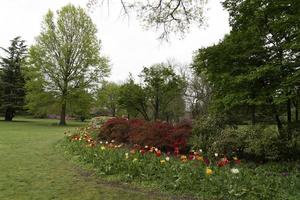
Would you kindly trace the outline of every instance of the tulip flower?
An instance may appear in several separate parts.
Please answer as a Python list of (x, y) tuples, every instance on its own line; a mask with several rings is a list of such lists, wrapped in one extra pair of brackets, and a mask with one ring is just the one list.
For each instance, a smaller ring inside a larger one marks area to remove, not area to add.
[(160, 160), (161, 165), (162, 164), (165, 164), (166, 160)]
[(157, 151), (156, 152), (156, 156), (159, 157), (161, 156), (161, 151), (159, 150)]
[(209, 175), (213, 174), (213, 172), (210, 168), (206, 168), (206, 174)]
[(232, 168), (231, 170), (230, 168), (230, 172), (234, 174), (238, 174), (239, 172), (240, 171), (236, 168)]
[(129, 159), (129, 154), (127, 153), (125, 153), (125, 159)]

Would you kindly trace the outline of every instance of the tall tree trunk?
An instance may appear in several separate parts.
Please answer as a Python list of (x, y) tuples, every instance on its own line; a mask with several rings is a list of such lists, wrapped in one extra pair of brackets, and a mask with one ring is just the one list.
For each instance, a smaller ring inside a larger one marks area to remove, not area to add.
[(292, 118), (291, 107), (291, 101), (292, 100), (288, 99), (287, 104), (287, 121), (289, 126), (291, 123)]
[(295, 112), (295, 121), (298, 122), (299, 121), (299, 117), (298, 106), (298, 101), (297, 98), (294, 102)]
[(66, 102), (65, 97), (62, 102), (61, 108), (61, 112), (59, 125), (66, 125)]
[(114, 106), (112, 109), (112, 117), (115, 117), (116, 115), (116, 108)]
[(283, 126), (282, 125), (281, 121), (278, 114), (275, 114), (275, 117), (277, 124), (278, 129), (281, 130)]
[(14, 110), (13, 109), (9, 107), (9, 108), (6, 109), (5, 116), (5, 121), (12, 121), (12, 120), (14, 116)]
[(277, 126), (279, 130), (282, 130), (283, 126), (282, 127), (282, 123), (277, 112), (275, 105), (272, 105), (272, 108), (276, 123), (277, 123)]
[(256, 110), (256, 106), (254, 104), (251, 108), (251, 115), (252, 121), (252, 125), (255, 125), (256, 123), (256, 115), (255, 114)]
[[(295, 107), (295, 121), (298, 122), (299, 120), (299, 118), (298, 107)], [(296, 105), (297, 105), (297, 104), (296, 103)]]
[(155, 122), (158, 118), (159, 120), (159, 101), (158, 97), (156, 97), (154, 111), (154, 120)]

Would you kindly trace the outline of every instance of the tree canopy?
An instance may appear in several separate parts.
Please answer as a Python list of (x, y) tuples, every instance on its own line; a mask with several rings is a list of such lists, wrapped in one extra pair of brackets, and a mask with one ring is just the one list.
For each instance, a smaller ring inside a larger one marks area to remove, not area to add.
[(193, 67), (200, 73), (205, 73), (212, 84), (213, 88), (213, 97), (214, 107), (218, 110), (229, 111), (238, 110), (242, 107), (247, 109), (241, 109), (250, 111), (252, 123), (256, 123), (258, 114), (261, 116), (260, 121), (268, 120), (268, 116), (272, 116), (279, 129), (282, 129), (282, 115), (285, 115), (289, 126), (292, 122), (292, 109), (295, 110), (295, 120), (298, 120), (299, 84), (299, 26), (300, 6), (299, 2), (290, 0), (284, 1), (244, 0), (235, 1), (231, 0), (225, 0), (224, 7), (230, 12), (230, 22), (233, 30), (224, 39), (221, 43), (207, 48), (200, 49), (195, 57)]
[[(180, 76), (175, 73), (173, 68), (169, 65), (163, 63), (154, 65), (148, 68), (145, 67), (140, 75), (143, 80), (144, 85), (146, 93), (148, 96), (150, 105), (153, 115), (153, 120), (162, 119), (163, 113), (167, 114), (167, 110), (169, 105), (179, 96), (183, 96), (184, 80)], [(164, 117), (168, 118), (167, 116)]]
[(103, 82), (101, 87), (98, 89), (97, 94), (97, 107), (100, 107), (104, 113), (114, 117), (121, 111), (120, 105), (118, 103), (120, 94), (120, 85), (117, 84), (113, 82), (105, 82), (107, 81)]

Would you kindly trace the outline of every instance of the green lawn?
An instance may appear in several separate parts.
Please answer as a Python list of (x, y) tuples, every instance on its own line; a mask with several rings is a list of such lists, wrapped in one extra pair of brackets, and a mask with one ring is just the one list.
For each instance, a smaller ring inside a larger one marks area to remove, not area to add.
[(74, 200), (79, 199), (101, 199), (105, 200), (116, 199), (129, 200), (140, 199), (154, 199), (148, 194), (132, 190), (125, 187), (117, 187), (106, 184), (92, 176), (88, 176), (54, 148), (55, 144), (62, 138), (64, 130), (84, 125), (78, 122), (69, 122), (68, 127), (60, 127), (55, 125), (56, 121), (52, 120), (23, 119), (19, 118), (12, 122), (8, 122), (0, 121), (0, 200), (9, 200), (28, 199), (32, 200), (53, 199), (70, 199)]

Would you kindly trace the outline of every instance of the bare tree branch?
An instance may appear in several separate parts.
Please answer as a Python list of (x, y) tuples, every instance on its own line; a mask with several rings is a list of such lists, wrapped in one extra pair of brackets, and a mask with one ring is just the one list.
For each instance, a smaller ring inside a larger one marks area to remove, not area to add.
[[(204, 19), (203, 15), (205, 7), (207, 0), (146, 0), (137, 0), (132, 3), (128, 0), (119, 0), (123, 11), (125, 15), (129, 16), (130, 11), (133, 10), (137, 13), (137, 18), (146, 29), (155, 28), (160, 33), (159, 39), (168, 40), (170, 34), (179, 34), (183, 37), (189, 31), (191, 24), (203, 25)], [(88, 0), (88, 8), (95, 7), (99, 0)], [(99, 6), (103, 6), (104, 1), (108, 3), (112, 0), (102, 0), (102, 4)]]

